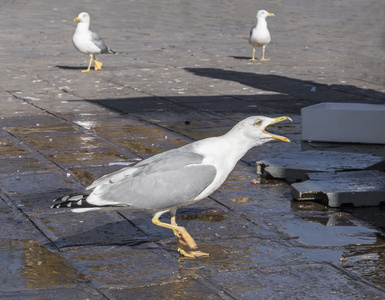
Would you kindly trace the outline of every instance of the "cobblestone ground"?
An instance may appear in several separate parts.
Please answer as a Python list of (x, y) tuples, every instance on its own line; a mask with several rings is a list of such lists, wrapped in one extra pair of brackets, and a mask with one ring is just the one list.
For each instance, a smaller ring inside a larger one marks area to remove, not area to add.
[[(384, 145), (301, 143), (300, 108), (322, 102), (352, 102), (384, 104), (385, 95), (384, 42), (385, 9), (382, 0), (329, 0), (313, 3), (305, 0), (256, 2), (252, 1), (178, 1), (71, 1), (5, 0), (1, 1), (0, 102), (0, 298), (13, 299), (385, 299), (384, 207), (332, 209), (321, 203), (292, 201), (288, 182), (263, 179), (260, 184), (250, 184), (256, 176), (255, 161), (285, 152), (312, 149), (362, 152), (385, 156)], [(250, 115), (290, 116), (294, 122), (280, 126), (275, 129), (291, 139), (291, 143), (270, 143), (247, 153), (222, 187), (208, 199), (179, 210), (178, 222), (194, 236), (202, 251), (210, 252), (210, 257), (196, 260), (179, 259), (172, 231), (152, 226), (150, 213), (141, 211), (95, 212), (75, 214), (67, 210), (50, 210), (53, 198), (83, 188), (97, 177), (120, 168), (122, 163), (135, 162), (152, 155), (199, 139), (224, 133), (238, 121)], [(82, 11), (90, 12), (92, 29), (102, 35), (109, 46), (121, 54), (98, 56), (104, 64), (100, 72), (80, 73), (88, 64), (88, 57), (76, 51), (71, 42), (75, 26), (73, 19)], [(269, 62), (248, 62), (253, 50), (246, 40), (260, 8), (276, 14), (267, 20), (273, 38), (266, 51)]]

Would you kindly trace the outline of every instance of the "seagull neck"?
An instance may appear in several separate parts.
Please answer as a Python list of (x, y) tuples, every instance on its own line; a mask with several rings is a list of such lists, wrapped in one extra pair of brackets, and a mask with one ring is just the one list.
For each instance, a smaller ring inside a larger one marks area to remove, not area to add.
[(236, 161), (240, 160), (249, 150), (255, 146), (255, 141), (254, 141), (241, 133), (237, 131), (232, 131), (232, 130), (222, 136), (223, 138), (226, 142), (224, 147), (226, 147), (229, 154), (230, 153), (229, 157), (233, 157)]
[(76, 30), (82, 31), (87, 30), (89, 30), (90, 23), (88, 22), (80, 22), (77, 26)]
[(259, 18), (257, 23), (257, 27), (267, 27), (267, 23), (266, 19), (263, 18)]

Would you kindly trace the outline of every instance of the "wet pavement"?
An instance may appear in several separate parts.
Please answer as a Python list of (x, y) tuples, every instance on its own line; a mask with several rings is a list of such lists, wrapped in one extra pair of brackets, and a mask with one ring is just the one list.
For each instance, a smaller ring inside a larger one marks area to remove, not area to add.
[[(385, 104), (384, 38), (385, 12), (382, 0), (350, 0), (309, 2), (304, 0), (285, 2), (273, 0), (263, 7), (256, 6), (255, 1), (108, 1), (96, 4), (90, 0), (79, 2), (14, 0), (1, 2), (0, 101), (0, 299), (364, 299), (385, 299), (385, 211), (383, 206), (362, 208), (328, 208), (322, 203), (292, 201), (289, 183), (278, 180), (261, 179), (257, 185), (250, 182), (257, 177), (255, 162), (289, 151), (311, 150), (354, 152), (385, 156), (385, 145), (330, 144), (301, 142), (300, 108), (322, 102), (344, 102)], [(222, 187), (207, 199), (179, 210), (177, 221), (193, 235), (202, 251), (210, 253), (210, 257), (198, 259), (179, 259), (173, 232), (152, 225), (150, 213), (141, 211), (93, 212), (82, 214), (49, 209), (54, 198), (83, 188), (95, 178), (152, 155), (199, 139), (224, 133), (238, 121), (250, 115), (290, 116), (294, 122), (277, 126), (276, 130), (291, 139), (291, 143), (272, 142), (248, 152)], [(101, 71), (82, 74), (88, 63), (88, 57), (77, 52), (70, 41), (76, 24), (72, 21), (82, 10), (91, 14), (91, 28), (99, 33), (110, 47), (122, 54), (99, 56), (104, 65)], [(248, 62), (253, 50), (246, 40), (258, 9), (266, 9), (276, 16), (267, 20), (273, 39), (266, 49), (270, 62)]]

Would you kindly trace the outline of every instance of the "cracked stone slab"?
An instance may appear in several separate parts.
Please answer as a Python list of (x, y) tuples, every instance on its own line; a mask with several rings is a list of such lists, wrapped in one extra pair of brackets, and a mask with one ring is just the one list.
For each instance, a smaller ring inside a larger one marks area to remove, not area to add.
[(370, 170), (368, 171), (340, 172), (338, 173), (331, 172), (321, 173), (312, 173), (308, 175), (309, 179), (303, 182), (291, 184), (291, 193), (292, 197), (298, 200), (327, 200), (330, 207), (339, 207), (344, 204), (352, 204), (355, 206), (376, 206), (385, 201), (385, 173), (377, 170)]
[(306, 179), (308, 173), (319, 172), (331, 172), (348, 171), (374, 169), (381, 170), (385, 170), (385, 158), (370, 154), (329, 151), (308, 150), (308, 151), (287, 152), (272, 158), (269, 158), (256, 162), (257, 168), (257, 174), (262, 175), (269, 175), (275, 178), (285, 179), (289, 181), (302, 181)]

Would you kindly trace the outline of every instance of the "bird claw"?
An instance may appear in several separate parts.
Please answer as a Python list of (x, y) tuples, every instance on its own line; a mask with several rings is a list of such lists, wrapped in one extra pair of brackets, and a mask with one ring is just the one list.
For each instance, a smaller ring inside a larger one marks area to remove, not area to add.
[(103, 64), (103, 63), (100, 62), (95, 60), (94, 63), (94, 67), (95, 71), (100, 70)]
[(187, 258), (191, 258), (208, 257), (209, 255), (209, 253), (207, 253), (200, 251), (187, 251), (181, 248), (179, 248), (178, 251), (182, 257)]

